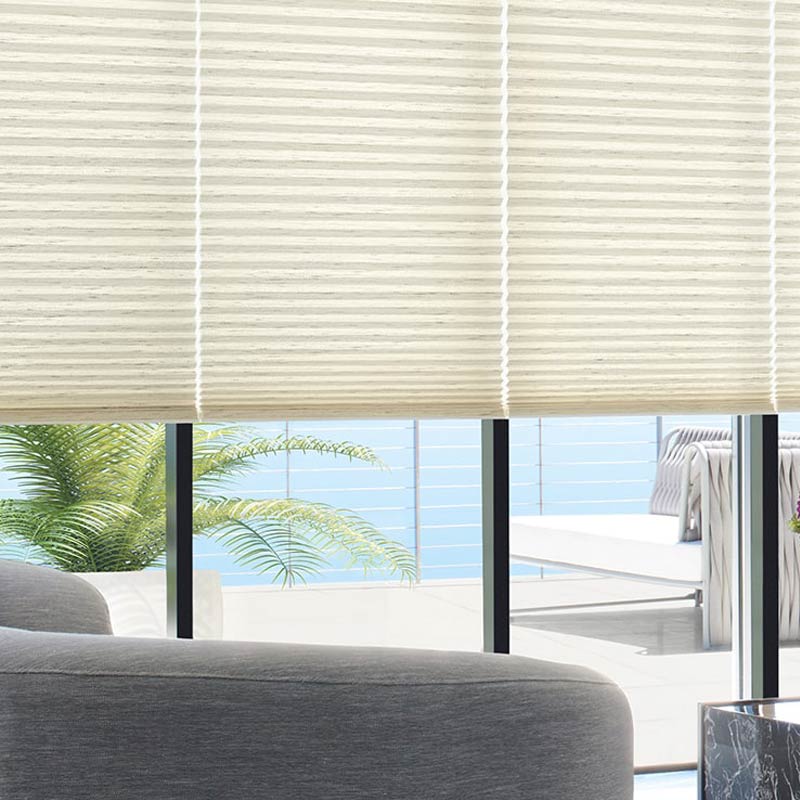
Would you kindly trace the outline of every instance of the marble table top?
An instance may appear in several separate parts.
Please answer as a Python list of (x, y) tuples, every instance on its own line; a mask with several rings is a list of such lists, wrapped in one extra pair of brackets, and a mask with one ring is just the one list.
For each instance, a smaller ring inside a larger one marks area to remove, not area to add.
[(716, 708), (742, 714), (778, 720), (800, 725), (800, 698), (785, 698), (781, 699), (751, 700), (733, 702), (725, 704), (709, 704)]
[(716, 704), (701, 705), (701, 752), (699, 760), (703, 800), (796, 800), (800, 795), (800, 699), (782, 699), (778, 700), (753, 700)]

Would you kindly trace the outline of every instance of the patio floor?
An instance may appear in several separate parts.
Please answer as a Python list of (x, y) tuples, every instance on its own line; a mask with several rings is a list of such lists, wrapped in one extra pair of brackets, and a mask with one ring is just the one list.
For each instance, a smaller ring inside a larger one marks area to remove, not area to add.
[[(632, 706), (636, 729), (635, 759), (638, 766), (696, 762), (697, 702), (731, 698), (732, 662), (730, 651), (703, 651), (700, 612), (689, 599), (666, 602), (526, 613), (514, 619), (512, 630), (512, 652), (519, 655), (587, 665), (611, 677), (624, 689)], [(305, 587), (283, 590), (270, 587), (228, 587), (224, 589), (224, 630), (226, 639), (396, 646), (442, 649), (479, 650), (481, 645), (481, 588), (478, 582), (426, 582), (413, 588), (372, 584)], [(682, 594), (663, 587), (616, 579), (569, 575), (512, 581), (512, 609), (653, 598)], [(797, 676), (795, 681), (784, 680), (784, 686), (800, 686), (800, 650), (794, 648), (783, 650), (783, 675)]]

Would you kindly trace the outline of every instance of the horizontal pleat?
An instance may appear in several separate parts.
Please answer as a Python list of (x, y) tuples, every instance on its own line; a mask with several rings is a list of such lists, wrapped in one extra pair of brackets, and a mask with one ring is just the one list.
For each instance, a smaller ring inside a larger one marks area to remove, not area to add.
[(769, 8), (767, 2), (692, 3), (566, 0), (555, 4), (532, 0), (511, 0), (509, 37), (510, 397), (512, 414), (643, 413), (692, 410), (713, 412), (770, 409), (769, 154)]
[(775, 64), (776, 74), (775, 113), (776, 147), (775, 151), (776, 289), (776, 358), (775, 362), (777, 403), (781, 410), (800, 410), (800, 371), (797, 364), (800, 350), (800, 200), (798, 193), (800, 174), (800, 8), (779, 1), (776, 5), (776, 43)]
[[(775, 4), (775, 84), (770, 86), (770, 0), (508, 0), (508, 193), (503, 198), (502, 0), (275, 0), (201, 0), (198, 32), (195, 0), (39, 0), (0, 3), (0, 417), (3, 421), (220, 420), (319, 417), (498, 416), (506, 378), (512, 415), (767, 411), (800, 409), (800, 270), (800, 10), (785, 2)], [(502, 211), (508, 201), (507, 366), (503, 334)]]
[(202, 12), (202, 215), (203, 219), (202, 402), (206, 417), (496, 415), (500, 399), (499, 186), (499, 2), (364, 3), (360, 2), (273, 4), (206, 1)]
[(194, 414), (194, 66), (194, 2), (136, 0), (52, 2), (4, 3), (0, 6), (0, 312), (0, 420), (30, 422), (191, 419)]

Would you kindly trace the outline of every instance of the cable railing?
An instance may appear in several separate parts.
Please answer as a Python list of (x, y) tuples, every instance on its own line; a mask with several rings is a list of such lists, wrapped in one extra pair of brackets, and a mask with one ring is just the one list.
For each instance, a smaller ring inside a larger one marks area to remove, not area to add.
[[(292, 422), (251, 426), (259, 436), (302, 435), (349, 441), (371, 447), (389, 468), (313, 453), (277, 454), (263, 460), (256, 472), (227, 487), (233, 496), (271, 498), (290, 496), (352, 510), (413, 551), (419, 581), (449, 579), (470, 580), (480, 577), (481, 517), (480, 420), (339, 421)], [(538, 418), (511, 420), (511, 513), (517, 515), (616, 513), (646, 512), (661, 438), (678, 424), (729, 425), (729, 416), (702, 417)], [(226, 584), (269, 584), (269, 578), (238, 566), (219, 541), (211, 537), (196, 540), (196, 566), (218, 570)], [(398, 579), (382, 572), (365, 573), (342, 558), (333, 558), (310, 582), (347, 583)], [(536, 567), (515, 565), (512, 574), (542, 576), (546, 572)], [(17, 494), (13, 485), (0, 471), (0, 497)], [(800, 429), (800, 415), (785, 415), (786, 429)]]
[[(480, 422), (459, 420), (414, 420), (392, 425), (363, 422), (295, 423), (258, 431), (266, 435), (277, 432), (343, 439), (370, 446), (389, 467), (385, 472), (363, 464), (341, 462), (310, 454), (293, 454), (283, 464), (273, 459), (256, 474), (258, 484), (240, 488), (262, 496), (285, 496), (288, 484), (292, 496), (353, 510), (414, 552), (418, 580), (477, 579), (481, 573)], [(511, 420), (511, 512), (518, 515), (632, 512), (646, 510), (657, 456), (657, 418), (542, 419)], [(198, 544), (197, 566), (218, 568), (226, 583), (267, 583), (267, 578), (237, 567), (214, 540)], [(364, 574), (360, 568), (335, 559), (310, 580), (325, 583), (348, 583), (392, 579), (385, 573)], [(544, 575), (539, 567), (514, 566), (514, 574)]]

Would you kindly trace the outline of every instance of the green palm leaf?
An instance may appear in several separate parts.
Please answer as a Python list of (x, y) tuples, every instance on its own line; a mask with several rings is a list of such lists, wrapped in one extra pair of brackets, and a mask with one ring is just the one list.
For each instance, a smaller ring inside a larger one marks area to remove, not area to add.
[(253, 471), (261, 458), (287, 452), (314, 453), (346, 458), (351, 461), (355, 460), (381, 468), (385, 467), (382, 461), (370, 448), (345, 441), (335, 441), (309, 436), (280, 436), (269, 438), (252, 437), (245, 441), (227, 429), (213, 433), (213, 438), (207, 438), (202, 431), (194, 438), (194, 483), (196, 492), (202, 494), (208, 491), (214, 491), (227, 484), (236, 477)]
[(276, 577), (285, 581), (304, 580), (332, 556), (345, 555), (349, 566), (358, 565), (365, 570), (386, 570), (411, 581), (415, 574), (414, 558), (407, 548), (387, 537), (371, 524), (353, 512), (318, 503), (289, 498), (262, 500), (219, 498), (205, 500), (194, 510), (197, 520), (224, 542), (239, 564), (254, 567), (252, 548), (259, 547), (259, 540), (271, 535), (280, 543), (281, 563), (277, 571), (272, 559), (277, 558), (277, 553), (270, 553), (268, 560), (256, 567), (259, 572), (276, 571)]
[[(0, 553), (11, 553), (71, 571), (117, 571), (141, 569), (162, 562), (165, 549), (164, 427), (157, 424), (133, 425), (0, 425), (0, 462), (20, 488), (23, 499), (0, 501)], [(287, 584), (304, 580), (323, 569), (331, 558), (344, 556), (350, 566), (388, 571), (410, 580), (414, 575), (414, 559), (406, 548), (388, 537), (354, 512), (295, 499), (261, 500), (219, 497), (219, 488), (258, 468), (263, 458), (289, 452), (311, 452), (385, 468), (373, 450), (357, 444), (308, 436), (260, 437), (244, 426), (196, 425), (194, 438), (195, 534), (218, 537), (241, 566)]]

